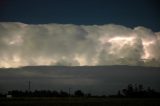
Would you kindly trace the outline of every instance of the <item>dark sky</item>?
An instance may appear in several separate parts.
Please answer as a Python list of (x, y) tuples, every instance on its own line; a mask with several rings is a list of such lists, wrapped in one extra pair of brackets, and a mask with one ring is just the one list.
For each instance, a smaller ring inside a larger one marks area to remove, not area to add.
[(144, 26), (150, 28), (155, 31), (159, 31), (160, 29), (160, 14), (158, 4), (159, 6), (159, 0), (0, 0), (0, 22), (8, 21), (13, 22), (14, 21), (22, 22), (30, 24), (37, 24), (52, 23), (73, 24), (86, 24), (84, 25), (93, 24), (107, 24), (111, 23), (123, 25), (130, 27), (140, 26)]

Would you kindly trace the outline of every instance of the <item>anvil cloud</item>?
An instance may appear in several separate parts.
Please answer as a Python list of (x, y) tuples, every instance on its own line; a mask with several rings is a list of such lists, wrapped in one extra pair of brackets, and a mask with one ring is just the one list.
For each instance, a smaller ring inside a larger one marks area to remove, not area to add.
[(82, 66), (87, 65), (91, 66), (104, 65), (125, 65), (148, 66), (160, 66), (160, 32), (154, 32), (150, 29), (143, 27), (139, 26), (134, 28), (135, 29), (128, 28), (124, 26), (111, 24), (103, 25), (83, 25), (61, 24), (41, 24), (37, 25), (27, 24), (16, 22), (1, 22), (0, 25), (0, 67), (4, 67), (6, 68), (11, 67), (15, 67), (41, 65), (53, 65), (76, 66)]

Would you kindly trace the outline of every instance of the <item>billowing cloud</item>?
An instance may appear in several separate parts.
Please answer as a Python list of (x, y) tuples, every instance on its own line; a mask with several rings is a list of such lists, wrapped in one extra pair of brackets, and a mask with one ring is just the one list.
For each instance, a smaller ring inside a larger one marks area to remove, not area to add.
[(160, 32), (154, 32), (148, 28), (142, 27), (137, 27), (133, 29), (118, 25), (109, 24), (105, 25), (93, 25), (87, 26), (83, 25), (61, 24), (43, 24), (37, 25), (27, 24), (15, 22), (1, 22), (0, 25), (0, 67), (16, 67), (32, 65), (57, 65), (76, 66), (91, 65), (89, 66), (100, 65), (129, 65), (152, 66), (160, 66)]

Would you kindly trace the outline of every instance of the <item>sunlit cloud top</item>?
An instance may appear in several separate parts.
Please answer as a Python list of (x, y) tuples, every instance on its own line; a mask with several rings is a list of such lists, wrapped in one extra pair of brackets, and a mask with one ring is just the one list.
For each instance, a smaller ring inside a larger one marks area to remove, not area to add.
[(135, 29), (128, 28), (124, 26), (111, 24), (103, 25), (93, 25), (87, 26), (83, 25), (61, 24), (51, 24), (31, 25), (22, 23), (14, 22), (1, 22), (0, 25), (0, 67), (4, 67), (6, 68), (13, 67), (17, 67), (35, 65), (53, 65), (76, 66), (82, 66), (87, 65), (91, 66), (102, 65), (125, 65), (148, 66), (160, 66), (160, 32), (154, 32), (150, 29), (143, 27), (139, 26), (134, 28)]

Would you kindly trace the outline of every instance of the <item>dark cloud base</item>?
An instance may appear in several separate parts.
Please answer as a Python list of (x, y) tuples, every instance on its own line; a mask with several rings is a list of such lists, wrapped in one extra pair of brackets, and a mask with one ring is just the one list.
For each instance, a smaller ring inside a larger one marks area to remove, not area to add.
[(123, 88), (129, 84), (142, 84), (145, 86), (149, 86), (159, 91), (160, 91), (160, 85), (159, 87), (160, 77), (160, 68), (150, 67), (127, 66), (82, 66), (84, 67), (76, 66), (72, 67), (60, 66), (28, 66), (30, 67), (14, 68), (1, 68), (0, 71), (0, 91), (6, 92), (8, 90), (18, 89), (21, 90), (27, 90), (28, 88), (28, 82), (30, 79), (31, 83), (31, 90), (40, 89), (59, 90), (63, 90), (68, 91), (69, 87), (73, 91), (77, 89), (81, 89), (86, 92), (90, 92), (96, 94), (110, 94), (118, 92), (116, 91)]

